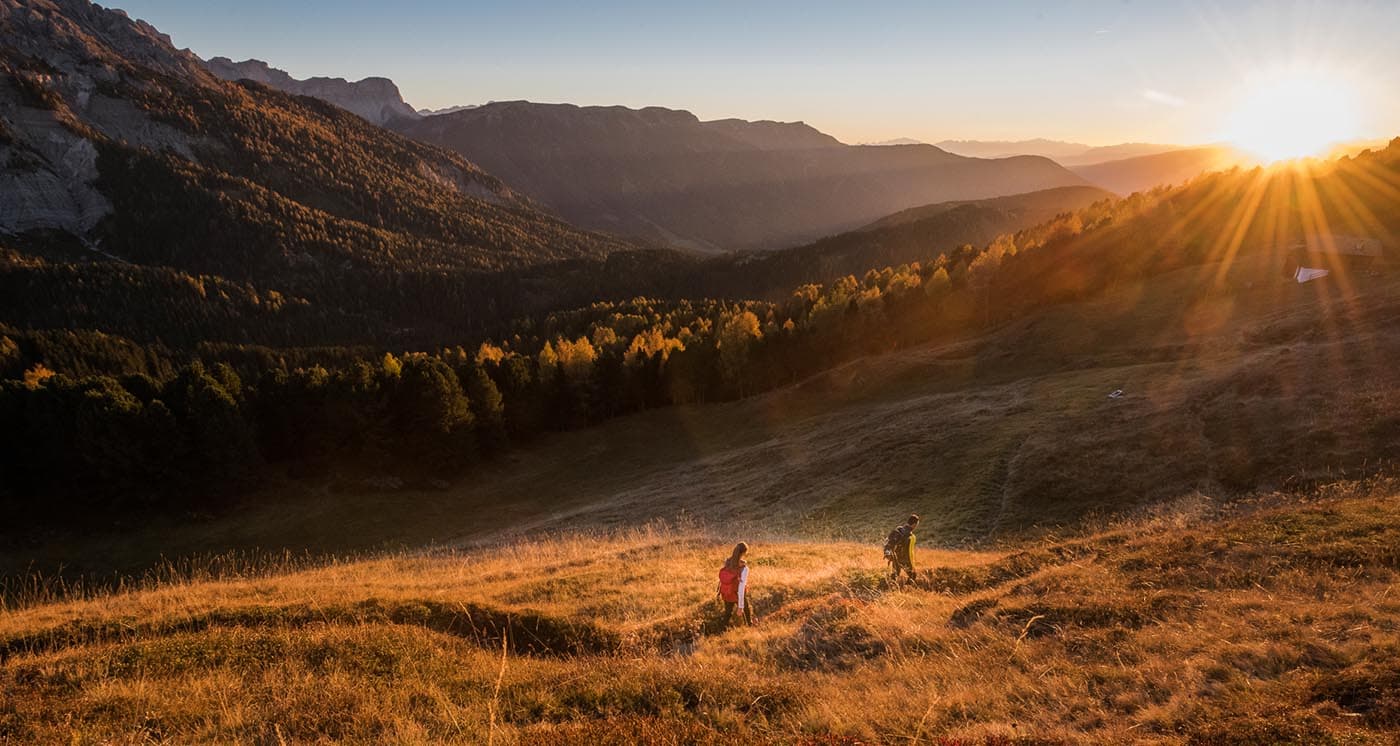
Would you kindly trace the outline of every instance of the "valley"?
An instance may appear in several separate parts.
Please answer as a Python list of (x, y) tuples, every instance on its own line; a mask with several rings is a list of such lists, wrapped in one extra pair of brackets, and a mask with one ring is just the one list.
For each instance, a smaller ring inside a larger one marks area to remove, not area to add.
[(164, 556), (262, 550), (334, 555), (393, 547), (474, 545), (537, 532), (615, 530), (652, 521), (742, 526), (786, 536), (873, 541), (886, 523), (909, 509), (928, 515), (924, 541), (947, 547), (984, 544), (1194, 494), (1226, 499), (1261, 489), (1286, 489), (1388, 472), (1400, 453), (1394, 434), (1400, 337), (1387, 321), (1400, 311), (1400, 288), (1391, 279), (1361, 279), (1348, 294), (1316, 294), (1316, 288), (1275, 282), (1268, 261), (1256, 260), (1229, 269), (1224, 292), (1194, 296), (1196, 277), (1222, 269), (1208, 264), (1081, 304), (1058, 307), (983, 334), (853, 361), (778, 391), (732, 403), (669, 407), (546, 438), (475, 468), (469, 477), (445, 489), (368, 489), (294, 480), (249, 497), (247, 506), (195, 521), (160, 518), (93, 535), (76, 552), (77, 537), (51, 528), (5, 548), (7, 573), (63, 565), (71, 573), (143, 572)]
[(0, 0), (0, 743), (145, 744), (225, 743), (730, 744), (1009, 746), (1139, 743), (1161, 746), (1381, 746), (1400, 733), (1400, 471), (1400, 138), (1394, 92), (1396, 10), (1369, 4), (1219, 7), (1205, 17), (1170, 7), (833, 6), (807, 9), (476, 3), (199, 5), (132, 0), (125, 10), (78, 0)]

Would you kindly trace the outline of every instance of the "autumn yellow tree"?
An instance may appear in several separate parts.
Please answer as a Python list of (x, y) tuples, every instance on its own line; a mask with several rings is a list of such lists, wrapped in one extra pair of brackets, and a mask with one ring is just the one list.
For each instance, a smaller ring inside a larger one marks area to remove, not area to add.
[(38, 388), (55, 375), (55, 372), (41, 363), (37, 363), (24, 372), (23, 377), (24, 385), (31, 389)]
[(728, 316), (723, 320), (716, 345), (719, 353), (721, 371), (727, 384), (736, 389), (741, 397), (745, 394), (745, 379), (752, 346), (762, 337), (759, 319), (748, 309)]
[(475, 362), (479, 365), (487, 363), (500, 363), (506, 354), (502, 348), (487, 341), (480, 344), (475, 356)]
[(927, 297), (935, 301), (940, 301), (946, 296), (949, 291), (951, 286), (951, 282), (948, 271), (943, 267), (938, 267), (929, 277), (924, 284), (924, 291)]
[(571, 381), (580, 381), (585, 379), (592, 373), (595, 362), (598, 356), (597, 351), (587, 337), (581, 336), (573, 341), (561, 338), (557, 341), (556, 348), (560, 366)]

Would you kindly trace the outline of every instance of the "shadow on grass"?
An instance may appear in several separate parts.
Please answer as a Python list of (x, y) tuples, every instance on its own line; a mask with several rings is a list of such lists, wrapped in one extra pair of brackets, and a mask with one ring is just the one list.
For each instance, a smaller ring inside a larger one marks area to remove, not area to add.
[(620, 635), (591, 623), (553, 617), (529, 611), (509, 611), (476, 604), (415, 600), (390, 603), (372, 599), (348, 606), (324, 606), (296, 605), (219, 609), (196, 616), (151, 622), (117, 619), (98, 621), (79, 620), (42, 630), (0, 639), (0, 664), (16, 654), (52, 651), (80, 645), (126, 641), (139, 638), (235, 627), (272, 628), (299, 628), (314, 624), (392, 624), (413, 625), (467, 640), (489, 649), (499, 649), (503, 636), (512, 653), (556, 657), (611, 653), (621, 649)]

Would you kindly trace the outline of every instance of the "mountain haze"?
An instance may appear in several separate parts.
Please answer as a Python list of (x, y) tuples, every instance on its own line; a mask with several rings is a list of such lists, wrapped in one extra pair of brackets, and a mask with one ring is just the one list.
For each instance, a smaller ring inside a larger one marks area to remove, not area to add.
[(1126, 143), (1104, 146), (1091, 146), (1086, 144), (1038, 138), (1028, 140), (1010, 141), (945, 140), (935, 145), (949, 152), (971, 157), (988, 158), (1000, 158), (1018, 155), (1037, 155), (1050, 158), (1065, 166), (1087, 165), (1106, 161), (1150, 155), (1183, 149), (1183, 146), (1145, 143)]
[(392, 125), (412, 137), (455, 150), (570, 221), (585, 227), (704, 251), (778, 248), (861, 225), (901, 209), (955, 199), (979, 199), (1084, 183), (1079, 178), (1047, 159), (1032, 156), (989, 161), (960, 157), (928, 145), (847, 146), (805, 124), (730, 120), (703, 122), (689, 112), (658, 108), (590, 107), (517, 101), (492, 103), (469, 110)]
[(1123, 195), (1164, 185), (1180, 184), (1205, 172), (1224, 169), (1250, 162), (1235, 150), (1221, 146), (1184, 149), (1071, 167), (1072, 171), (1095, 185)]
[(1041, 138), (1026, 140), (1008, 141), (946, 140), (935, 143), (936, 146), (949, 152), (970, 157), (987, 158), (998, 158), (1019, 155), (1039, 155), (1059, 161), (1064, 157), (1077, 155), (1089, 150), (1091, 146), (1079, 143), (1059, 141)]
[(1022, 230), (1101, 201), (1114, 199), (1114, 194), (1095, 187), (1081, 186), (1057, 188), (1013, 196), (934, 204), (905, 210), (849, 232), (826, 237), (805, 245), (768, 252), (752, 252), (716, 258), (695, 265), (675, 268), (684, 274), (693, 294), (781, 300), (803, 283), (827, 283), (847, 275), (861, 277), (871, 271), (935, 259), (940, 253), (953, 252), (963, 245), (982, 247), (1001, 236), (1011, 236)]
[(1164, 144), (1138, 143), (1122, 143), (1124, 144), (1090, 147), (1078, 154), (1056, 159), (1060, 163), (1068, 167), (1083, 166), (1112, 161), (1121, 160), (1195, 149), (1187, 146)]

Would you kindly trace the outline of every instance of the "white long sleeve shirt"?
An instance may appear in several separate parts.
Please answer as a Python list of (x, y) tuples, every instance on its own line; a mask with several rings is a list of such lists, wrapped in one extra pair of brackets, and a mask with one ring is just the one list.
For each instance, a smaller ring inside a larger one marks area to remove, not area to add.
[(745, 609), (745, 596), (749, 569), (746, 565), (741, 571), (738, 587), (738, 594), (737, 609)]

